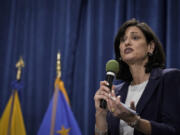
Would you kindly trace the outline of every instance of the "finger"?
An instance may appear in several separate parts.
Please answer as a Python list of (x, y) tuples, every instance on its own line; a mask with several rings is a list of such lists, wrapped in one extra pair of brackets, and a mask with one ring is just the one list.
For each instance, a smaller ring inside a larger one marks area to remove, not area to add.
[(108, 99), (108, 97), (103, 95), (98, 95), (94, 97), (95, 102), (96, 101), (100, 101), (98, 100), (103, 99), (107, 101)]
[(117, 107), (117, 108), (121, 110), (122, 109), (121, 96), (119, 96), (121, 95), (117, 96), (116, 101), (115, 100)]
[(102, 99), (103, 99), (107, 102), (108, 99), (109, 98), (103, 95), (96, 95), (94, 98), (95, 104), (99, 106), (101, 98)]
[(116, 98), (115, 91), (113, 88), (111, 94), (114, 98), (115, 96)]
[(115, 101), (116, 100), (116, 96), (113, 96), (112, 93), (113, 92), (109, 93), (108, 98), (109, 96), (109, 102), (111, 103)]
[(113, 89), (111, 93), (109, 93), (109, 97), (111, 101), (112, 100), (111, 102), (115, 102), (116, 100), (116, 96), (114, 91)]
[(120, 103), (120, 96), (117, 96), (117, 98), (113, 89), (112, 93), (113, 97), (112, 98), (113, 105), (112, 110), (112, 112), (114, 107), (114, 111), (113, 114), (114, 116), (118, 116), (119, 111), (120, 111), (119, 107)]
[(100, 83), (100, 87), (105, 87), (107, 88), (105, 89), (108, 93), (109, 92), (111, 91), (109, 87), (108, 88), (109, 84), (107, 81), (101, 81)]
[(107, 101), (107, 106), (109, 111), (112, 112), (113, 104), (112, 98), (110, 97), (112, 97), (110, 93), (109, 96), (109, 97)]
[(121, 97), (122, 96), (118, 95), (116, 101), (117, 102), (119, 103), (121, 101)]
[[(107, 98), (102, 96), (101, 97), (100, 95), (99, 100), (95, 100), (94, 103), (95, 101), (95, 108), (96, 110), (99, 109), (101, 110), (102, 108), (103, 111), (103, 108), (101, 106), (103, 105), (101, 104), (103, 100), (107, 102)], [(107, 110), (107, 109), (106, 108), (106, 110)], [(100, 108), (101, 108), (101, 109), (100, 109)]]
[(107, 86), (103, 85), (101, 87), (100, 85), (100, 90), (106, 91), (108, 93), (112, 92), (111, 91)]
[(114, 93), (113, 91), (112, 94), (109, 95), (108, 103), (109, 107), (109, 110), (114, 114), (115, 114), (117, 109), (118, 109), (117, 104), (116, 102), (117, 98)]
[(115, 86), (113, 84), (112, 87), (113, 91), (115, 88)]
[(136, 102), (132, 101), (130, 103), (130, 108), (134, 110), (136, 110), (135, 103)]
[(100, 81), (100, 86), (104, 85), (107, 86), (110, 84), (108, 82), (104, 80), (105, 81)]
[(109, 93), (108, 88), (104, 87), (106, 86), (101, 86), (101, 87), (97, 92), (96, 94), (99, 95), (104, 95), (109, 96)]
[(98, 100), (102, 97), (106, 98), (107, 100), (109, 97), (109, 96), (107, 92), (103, 91), (97, 91), (94, 97), (94, 100)]
[(100, 81), (100, 86), (99, 90), (103, 90), (109, 92), (110, 92), (110, 90), (107, 86), (110, 84), (106, 81)]
[(120, 96), (121, 95), (117, 96), (115, 101), (116, 107), (117, 105), (119, 109), (120, 104), (121, 106), (120, 101)]

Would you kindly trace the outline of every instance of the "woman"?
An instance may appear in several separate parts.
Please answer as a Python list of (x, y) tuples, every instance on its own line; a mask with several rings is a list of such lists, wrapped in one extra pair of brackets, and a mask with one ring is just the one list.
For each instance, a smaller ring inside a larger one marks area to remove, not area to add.
[[(144, 134), (149, 135), (180, 135), (180, 80), (180, 71), (177, 69), (164, 69), (165, 62), (165, 58), (163, 50), (161, 44), (156, 36), (148, 25), (144, 23), (139, 22), (133, 19), (126, 22), (121, 26), (115, 39), (115, 52), (116, 58), (119, 63), (120, 67), (120, 71), (116, 78), (123, 80), (124, 82), (119, 85), (113, 87), (111, 92), (108, 87), (105, 87), (109, 84), (105, 81), (100, 82), (100, 87), (97, 91), (94, 97), (96, 111), (95, 118), (96, 116), (95, 133), (97, 135), (140, 135)], [(99, 107), (100, 103), (100, 99), (106, 100), (107, 104), (107, 108), (103, 109)], [(123, 103), (131, 109), (127, 109), (122, 103)], [(135, 114), (132, 110), (136, 110)]]

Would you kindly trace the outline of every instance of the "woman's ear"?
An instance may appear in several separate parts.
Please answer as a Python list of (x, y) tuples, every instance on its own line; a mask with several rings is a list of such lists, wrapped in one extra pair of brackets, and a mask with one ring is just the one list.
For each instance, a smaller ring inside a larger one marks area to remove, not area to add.
[(151, 41), (148, 45), (148, 52), (152, 54), (153, 54), (155, 48), (155, 44), (154, 41)]

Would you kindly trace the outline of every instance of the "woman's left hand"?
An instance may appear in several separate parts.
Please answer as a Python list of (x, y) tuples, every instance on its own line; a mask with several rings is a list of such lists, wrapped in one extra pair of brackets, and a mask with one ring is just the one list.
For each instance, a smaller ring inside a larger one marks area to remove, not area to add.
[(118, 117), (123, 120), (127, 122), (132, 121), (132, 118), (133, 120), (136, 116), (135, 107), (135, 105), (133, 101), (130, 103), (130, 108), (129, 108), (124, 104), (120, 101), (120, 96), (116, 96), (114, 90), (112, 90), (111, 94), (108, 96), (110, 97), (107, 102), (108, 108), (111, 113), (115, 116)]

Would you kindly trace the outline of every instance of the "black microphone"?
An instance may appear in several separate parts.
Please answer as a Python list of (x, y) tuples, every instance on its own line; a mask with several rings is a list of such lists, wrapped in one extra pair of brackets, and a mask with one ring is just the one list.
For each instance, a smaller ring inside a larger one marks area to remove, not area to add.
[[(110, 84), (106, 86), (111, 90), (112, 88), (113, 79), (114, 79), (116, 75), (119, 71), (119, 65), (118, 61), (114, 60), (109, 60), (106, 64), (106, 81)], [(100, 107), (104, 109), (106, 109), (107, 105), (107, 103), (104, 99), (100, 99)]]

